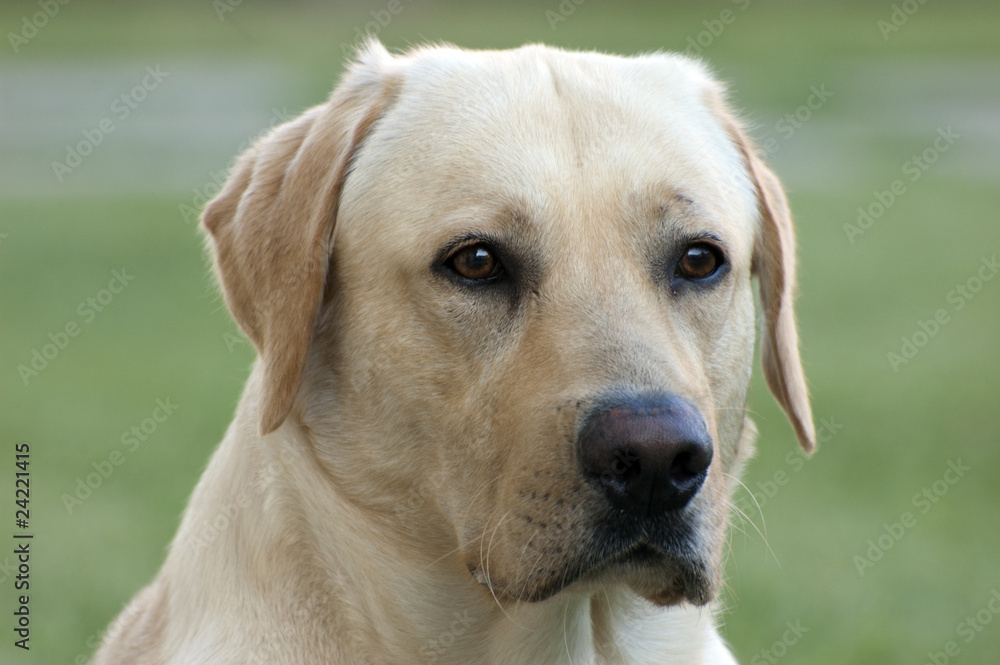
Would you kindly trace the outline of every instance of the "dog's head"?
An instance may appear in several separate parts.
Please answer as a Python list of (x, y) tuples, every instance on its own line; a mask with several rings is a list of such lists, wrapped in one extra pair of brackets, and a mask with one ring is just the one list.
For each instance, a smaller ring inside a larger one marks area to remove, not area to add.
[(744, 414), (756, 327), (751, 277), (759, 277), (763, 364), (768, 383), (807, 451), (815, 438), (799, 355), (793, 311), (794, 243), (790, 216), (779, 182), (757, 157), (723, 101), (722, 90), (697, 63), (671, 54), (624, 58), (530, 46), (506, 52), (477, 52), (437, 46), (394, 57), (374, 43), (366, 48), (327, 102), (274, 131), (243, 155), (227, 185), (204, 213), (228, 305), (259, 351), (263, 375), (257, 398), (262, 433), (272, 432), (288, 420), (305, 426), (337, 494), (379, 512), (418, 511), (416, 546), (451, 554), (440, 565), (463, 565), (501, 600), (541, 600), (569, 586), (624, 584), (656, 603), (707, 602), (717, 590), (729, 489), (752, 446), (754, 427)]

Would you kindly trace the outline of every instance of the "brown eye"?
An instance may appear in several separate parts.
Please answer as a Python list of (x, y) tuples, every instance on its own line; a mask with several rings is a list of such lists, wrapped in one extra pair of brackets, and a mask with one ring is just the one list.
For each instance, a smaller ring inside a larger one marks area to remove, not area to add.
[(455, 272), (466, 279), (474, 281), (485, 281), (498, 277), (502, 272), (502, 266), (490, 249), (483, 245), (474, 245), (462, 249), (455, 253), (448, 262), (448, 266)]
[(697, 243), (687, 248), (681, 258), (677, 270), (679, 275), (685, 279), (696, 280), (704, 279), (714, 274), (722, 262), (717, 250), (706, 243)]

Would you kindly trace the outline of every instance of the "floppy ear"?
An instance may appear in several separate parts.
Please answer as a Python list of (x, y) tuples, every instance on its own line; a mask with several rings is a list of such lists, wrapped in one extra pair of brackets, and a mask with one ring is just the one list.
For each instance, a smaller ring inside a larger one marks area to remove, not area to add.
[(722, 120), (743, 158), (757, 197), (760, 219), (754, 246), (753, 270), (759, 279), (760, 296), (763, 312), (761, 328), (761, 357), (766, 380), (773, 395), (788, 417), (803, 449), (810, 453), (815, 449), (816, 437), (806, 383), (798, 347), (798, 336), (793, 307), (796, 279), (794, 230), (788, 203), (779, 180), (757, 155), (750, 141), (721, 102), (721, 95), (710, 95), (710, 104)]
[(763, 312), (761, 338), (761, 357), (766, 380), (774, 396), (789, 418), (802, 448), (807, 452), (813, 452), (816, 444), (816, 436), (806, 382), (800, 356), (797, 329), (793, 307), (796, 279), (794, 231), (790, 212), (784, 192), (778, 179), (753, 152), (748, 144), (744, 144), (744, 152), (757, 193), (761, 215), (761, 223), (755, 243), (754, 266), (759, 279), (760, 296)]
[(325, 104), (312, 108), (299, 118), (275, 129), (241, 156), (223, 190), (203, 211), (202, 224), (210, 235), (216, 265), (228, 307), (257, 350), (263, 363), (264, 377), (258, 404), (259, 427), (263, 435), (275, 430), (285, 420), (295, 400), (323, 293), (341, 189), (354, 151), (391, 100), (397, 86), (397, 78), (387, 73), (392, 58), (379, 43), (370, 43)]

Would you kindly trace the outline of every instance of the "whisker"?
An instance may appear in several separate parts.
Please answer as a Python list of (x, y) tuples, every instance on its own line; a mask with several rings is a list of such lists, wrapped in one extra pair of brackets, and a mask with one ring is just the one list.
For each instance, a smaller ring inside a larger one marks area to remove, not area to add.
[(761, 523), (763, 530), (757, 526), (753, 520), (745, 513), (732, 500), (728, 501), (729, 508), (746, 521), (750, 523), (761, 537), (768, 551), (780, 568), (780, 562), (770, 545), (766, 533), (766, 521), (759, 503), (749, 488), (738, 478), (727, 473), (725, 476), (733, 480), (740, 486), (744, 488), (753, 501), (761, 518)]
[(482, 547), (482, 538), (480, 547), (481, 563), (485, 575), (486, 585), (498, 607), (508, 620), (516, 626), (522, 629), (527, 629), (519, 623), (506, 611), (494, 590), (489, 568), (489, 555), (492, 548), (493, 540), (502, 523), (510, 513), (510, 510), (498, 520), (496, 525), (492, 531), (489, 542), (487, 546), (484, 559)]

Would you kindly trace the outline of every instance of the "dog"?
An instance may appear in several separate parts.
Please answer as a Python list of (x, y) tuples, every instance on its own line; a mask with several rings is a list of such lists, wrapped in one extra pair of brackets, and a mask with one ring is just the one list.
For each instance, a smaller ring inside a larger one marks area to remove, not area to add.
[(508, 51), (474, 51), (436, 44), (393, 55), (375, 40), (363, 46), (326, 103), (273, 130), (244, 153), (202, 216), (226, 304), (259, 354), (232, 423), (195, 490), (160, 574), (108, 628), (95, 664), (241, 663), (414, 665), (719, 664), (736, 662), (716, 630), (712, 603), (719, 593), (731, 493), (757, 434), (745, 408), (755, 340), (754, 276), (759, 286), (762, 365), (768, 384), (808, 453), (816, 441), (794, 319), (795, 243), (789, 209), (779, 181), (758, 157), (718, 84), (701, 63), (679, 55), (612, 56), (531, 45)]

